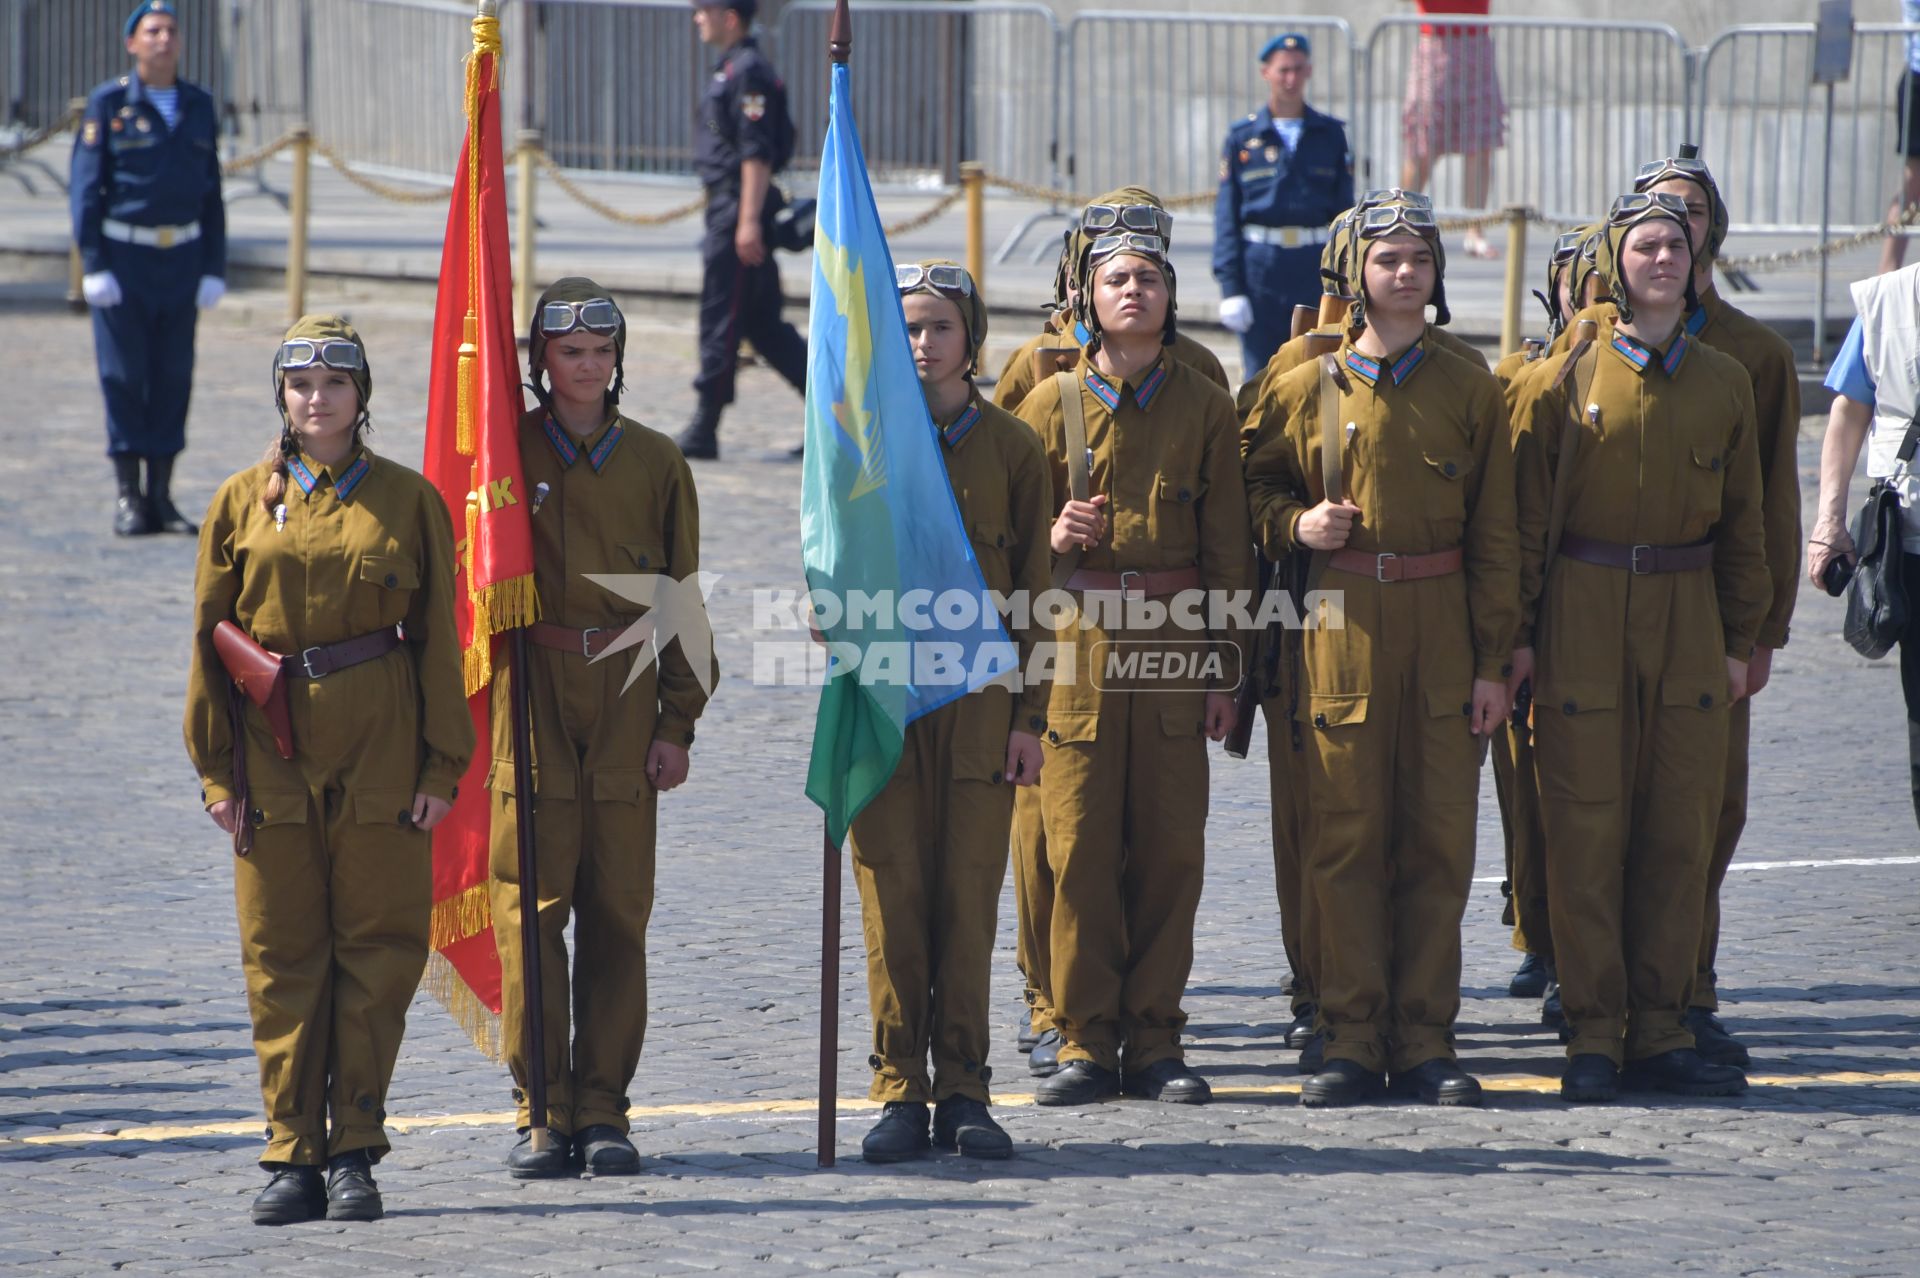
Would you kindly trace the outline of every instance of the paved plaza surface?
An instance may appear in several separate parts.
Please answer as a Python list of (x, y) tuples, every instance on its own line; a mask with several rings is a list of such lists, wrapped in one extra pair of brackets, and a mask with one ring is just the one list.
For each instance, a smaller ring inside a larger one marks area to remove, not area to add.
[[(728, 459), (697, 467), (722, 679), (701, 729), (689, 784), (662, 801), (649, 1041), (632, 1097), (645, 1172), (632, 1179), (513, 1183), (500, 1163), (512, 1139), (507, 1078), (424, 993), (415, 1004), (389, 1103), (399, 1134), (379, 1173), (389, 1215), (373, 1225), (250, 1226), (261, 1120), (243, 993), (226, 841), (201, 812), (179, 731), (189, 637), (191, 541), (108, 537), (112, 498), (87, 321), (59, 306), (58, 268), (15, 260), (0, 275), (6, 411), (0, 415), (0, 1131), (0, 1266), (38, 1275), (125, 1273), (974, 1273), (1053, 1267), (1076, 1273), (1914, 1274), (1920, 1260), (1920, 845), (1905, 792), (1897, 670), (1859, 659), (1838, 639), (1839, 605), (1804, 591), (1793, 637), (1756, 709), (1753, 817), (1726, 894), (1725, 1017), (1754, 1046), (1754, 1088), (1743, 1100), (1570, 1107), (1556, 1099), (1559, 1046), (1504, 986), (1516, 959), (1499, 924), (1500, 837), (1488, 779), (1466, 932), (1462, 1058), (1490, 1087), (1485, 1110), (1449, 1111), (1401, 1103), (1307, 1112), (1279, 1031), (1288, 1018), (1269, 849), (1263, 733), (1246, 763), (1215, 754), (1206, 882), (1189, 997), (1191, 1060), (1217, 1088), (1218, 1103), (1193, 1110), (1132, 1101), (1076, 1111), (1038, 1109), (1011, 1039), (1018, 991), (1008, 894), (994, 970), (997, 1092), (1018, 1156), (997, 1166), (944, 1157), (884, 1170), (861, 1164), (868, 1026), (852, 883), (843, 919), (839, 1166), (814, 1166), (820, 821), (801, 793), (816, 692), (752, 686), (753, 589), (800, 586), (797, 467), (765, 459), (800, 435), (800, 402), (766, 369), (748, 370), (722, 436)], [(266, 369), (283, 320), (277, 294), (242, 290), (203, 322), (193, 422), (175, 488), (193, 511), (277, 433)], [(427, 290), (316, 281), (312, 304), (349, 310), (372, 348), (376, 449), (412, 465), (420, 455), (431, 301)], [(634, 316), (627, 410), (672, 431), (692, 408), (690, 315), (670, 308)], [(1812, 484), (1819, 437), (1811, 420), (1802, 437), (1803, 479)], [(1023, 335), (1003, 325), (995, 355)]]

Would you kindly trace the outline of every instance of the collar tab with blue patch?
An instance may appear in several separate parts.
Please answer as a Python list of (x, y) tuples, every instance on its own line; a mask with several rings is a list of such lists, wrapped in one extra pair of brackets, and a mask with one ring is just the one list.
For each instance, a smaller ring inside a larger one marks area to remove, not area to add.
[[(1167, 380), (1167, 360), (1164, 355), (1158, 359), (1133, 393), (1135, 402), (1143, 411), (1148, 410)], [(1084, 383), (1110, 411), (1118, 411), (1122, 392), (1129, 385), (1123, 380), (1118, 387), (1110, 384), (1090, 363), (1085, 370)]]
[(1395, 386), (1401, 386), (1425, 360), (1424, 338), (1412, 344), (1389, 368), (1385, 362), (1365, 355), (1351, 345), (1346, 348), (1344, 362), (1347, 368), (1360, 376), (1370, 385), (1378, 385), (1384, 368)]
[[(549, 414), (542, 422), (542, 430), (563, 468), (570, 467), (580, 456), (581, 448), (557, 423)], [(616, 419), (606, 430), (600, 439), (587, 453), (589, 462), (596, 474), (600, 472), (625, 433), (622, 424)]]
[(1684, 361), (1691, 344), (1691, 340), (1683, 327), (1664, 353), (1616, 329), (1610, 344), (1611, 348), (1626, 364), (1637, 372), (1644, 374), (1650, 365), (1657, 363), (1669, 378), (1674, 377)]
[[(323, 482), (323, 477), (331, 475), (331, 468), (321, 467), (317, 473), (304, 454), (296, 454), (288, 460), (288, 472), (304, 494), (310, 497)], [(370, 460), (361, 452), (332, 482), (336, 497), (343, 502), (349, 500), (356, 489), (371, 470)]]

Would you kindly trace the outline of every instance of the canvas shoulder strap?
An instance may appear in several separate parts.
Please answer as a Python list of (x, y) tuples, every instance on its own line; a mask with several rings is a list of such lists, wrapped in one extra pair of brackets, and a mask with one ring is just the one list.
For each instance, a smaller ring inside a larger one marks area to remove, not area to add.
[[(1090, 475), (1087, 456), (1087, 436), (1084, 405), (1078, 381), (1072, 372), (1063, 370), (1054, 374), (1062, 410), (1070, 497), (1077, 501), (1087, 501), (1090, 489)], [(1075, 545), (1055, 560), (1052, 581), (1053, 588), (1060, 589), (1078, 568), (1085, 549)]]

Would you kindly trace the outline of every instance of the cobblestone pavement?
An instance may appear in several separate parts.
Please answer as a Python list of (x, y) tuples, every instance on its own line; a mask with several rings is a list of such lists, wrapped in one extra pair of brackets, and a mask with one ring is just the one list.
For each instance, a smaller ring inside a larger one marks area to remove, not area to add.
[[(1920, 1247), (1920, 948), (1915, 826), (1902, 791), (1896, 670), (1846, 650), (1832, 601), (1808, 597), (1755, 721), (1754, 817), (1727, 893), (1726, 1018), (1754, 1044), (1756, 1086), (1743, 1101), (1568, 1108), (1551, 1095), (1559, 1053), (1526, 1004), (1503, 997), (1514, 959), (1498, 923), (1499, 834), (1488, 783), (1482, 805), (1479, 878), (1468, 913), (1462, 1055), (1492, 1090), (1481, 1112), (1385, 1104), (1332, 1113), (1300, 1110), (1293, 1061), (1274, 1036), (1285, 1016), (1261, 762), (1218, 759), (1191, 1010), (1192, 1059), (1222, 1094), (1198, 1112), (1128, 1101), (1076, 1113), (1035, 1109), (1010, 1044), (995, 1059), (1018, 1157), (998, 1167), (945, 1158), (883, 1171), (860, 1163), (867, 1028), (852, 888), (843, 925), (840, 1166), (821, 1172), (813, 1159), (819, 816), (800, 794), (815, 693), (751, 687), (749, 590), (798, 584), (798, 469), (759, 458), (798, 437), (799, 403), (768, 371), (749, 371), (723, 436), (730, 460), (698, 468), (723, 680), (701, 733), (691, 784), (663, 803), (650, 1039), (633, 1095), (645, 1173), (631, 1180), (514, 1184), (499, 1166), (510, 1140), (505, 1078), (428, 998), (417, 1001), (389, 1105), (403, 1131), (380, 1173), (390, 1212), (379, 1224), (256, 1229), (247, 1223), (260, 1121), (223, 840), (200, 812), (179, 737), (193, 546), (185, 539), (115, 541), (87, 324), (54, 305), (59, 287), (13, 274), (0, 288), (7, 409), (0, 425), (0, 936), (0, 1265), (39, 1275), (184, 1272), (412, 1273), (741, 1272), (967, 1273), (1066, 1263), (1077, 1272), (1553, 1273), (1912, 1274)], [(177, 481), (191, 506), (262, 449), (277, 429), (263, 374), (280, 319), (275, 295), (242, 292), (203, 324), (191, 447)], [(419, 289), (345, 294), (321, 282), (315, 304), (348, 307), (372, 344), (378, 448), (409, 463), (419, 456), (429, 302)], [(685, 314), (636, 315), (630, 409), (671, 430), (691, 407), (692, 345)], [(993, 978), (1009, 1041), (1017, 990), (1008, 899)], [(1809, 432), (1801, 451), (1810, 478), (1818, 439)]]

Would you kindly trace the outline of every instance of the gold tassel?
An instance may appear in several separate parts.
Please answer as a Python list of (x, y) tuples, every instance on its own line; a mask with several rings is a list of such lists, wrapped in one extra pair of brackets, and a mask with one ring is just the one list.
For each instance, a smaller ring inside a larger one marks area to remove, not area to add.
[(433, 903), (430, 928), (430, 946), (437, 951), (491, 929), (492, 923), (489, 884), (482, 881), (456, 895)]
[(477, 448), (476, 415), (477, 411), (477, 315), (470, 309), (464, 320), (463, 341), (458, 350), (456, 401), (456, 450), (462, 456), (475, 456)]
[(505, 1063), (501, 1047), (500, 1017), (484, 1004), (460, 976), (450, 961), (438, 952), (431, 954), (424, 983), (428, 991), (450, 1014), (480, 1052), (488, 1059), (497, 1063)]

